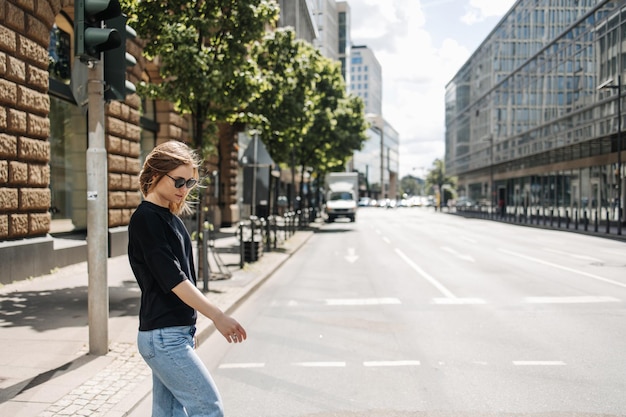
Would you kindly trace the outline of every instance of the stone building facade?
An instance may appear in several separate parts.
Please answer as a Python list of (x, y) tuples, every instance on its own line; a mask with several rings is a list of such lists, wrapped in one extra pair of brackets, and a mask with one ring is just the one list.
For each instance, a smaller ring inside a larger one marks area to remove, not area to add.
[[(73, 60), (73, 0), (1, 0), (0, 5), (0, 266), (0, 284), (48, 273), (55, 268), (86, 260), (86, 180), (85, 153), (88, 141), (87, 118), (71, 93), (69, 70)], [(171, 139), (185, 141), (189, 138), (189, 121), (177, 113), (171, 103), (155, 101), (147, 102), (134, 93), (123, 102), (113, 101), (105, 105), (105, 140), (108, 170), (108, 199), (109, 257), (126, 253), (127, 228), (133, 209), (142, 201), (137, 179), (143, 159), (156, 144)], [(141, 56), (141, 40), (127, 42), (127, 51), (137, 59), (137, 65), (128, 69), (127, 78), (136, 85), (140, 80), (158, 80), (158, 69), (155, 62), (148, 62)], [(55, 49), (60, 45), (71, 59), (55, 71), (54, 65), (64, 62)], [(225, 154), (230, 155), (236, 142), (236, 138), (223, 145)], [(225, 209), (233, 205), (232, 196), (226, 196), (221, 204)], [(232, 183), (230, 163), (226, 165), (225, 178)], [(237, 221), (236, 215), (227, 211), (228, 221)]]

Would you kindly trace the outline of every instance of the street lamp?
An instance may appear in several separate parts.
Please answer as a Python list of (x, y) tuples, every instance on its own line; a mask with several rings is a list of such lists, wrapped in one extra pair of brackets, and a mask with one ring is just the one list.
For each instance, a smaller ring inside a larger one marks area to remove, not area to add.
[(616, 205), (618, 216), (618, 226), (617, 231), (618, 235), (622, 235), (622, 224), (621, 201), (622, 197), (621, 186), (621, 144), (622, 118), (621, 109), (622, 93), (621, 74), (617, 76), (617, 85), (613, 84), (613, 79), (610, 79), (604, 82), (597, 87), (598, 90), (605, 89), (617, 89), (617, 112), (618, 122), (617, 145), (617, 205)]

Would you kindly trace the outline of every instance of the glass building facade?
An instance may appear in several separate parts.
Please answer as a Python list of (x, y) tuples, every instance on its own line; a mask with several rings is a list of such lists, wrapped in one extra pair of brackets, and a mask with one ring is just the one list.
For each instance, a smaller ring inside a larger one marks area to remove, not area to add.
[(368, 137), (360, 151), (354, 153), (351, 165), (351, 170), (359, 172), (362, 179), (361, 183), (366, 187), (361, 186), (360, 197), (370, 197), (376, 199), (399, 199), (399, 184), (398, 180), (399, 164), (399, 144), (400, 140), (398, 132), (386, 121), (382, 117), (368, 114), (367, 118), (371, 125), (366, 133)]
[(518, 0), (445, 88), (446, 152), (445, 157), (447, 174), (458, 177), (458, 194), (481, 202), (486, 208), (498, 205), (510, 212), (525, 213), (549, 210), (562, 215), (586, 215), (612, 221), (620, 218), (618, 208), (624, 208), (622, 151), (626, 148), (622, 136), (621, 76), (626, 68), (626, 2), (593, 0)]

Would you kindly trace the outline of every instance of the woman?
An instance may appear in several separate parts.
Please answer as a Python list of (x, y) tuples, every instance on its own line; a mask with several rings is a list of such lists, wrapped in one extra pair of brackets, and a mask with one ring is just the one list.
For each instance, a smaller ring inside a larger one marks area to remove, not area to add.
[(128, 254), (131, 267), (142, 292), (139, 319), (138, 345), (140, 353), (152, 370), (153, 376), (153, 417), (178, 416), (224, 416), (221, 399), (209, 372), (194, 351), (194, 339), (197, 311), (212, 320), (216, 328), (230, 342), (242, 342), (247, 336), (243, 327), (235, 320), (225, 314), (209, 301), (196, 286), (196, 278), (190, 237), (178, 215), (190, 211), (186, 198), (190, 190), (197, 184), (199, 162), (194, 153), (187, 145), (177, 141), (169, 141), (156, 147), (147, 157), (140, 175), (139, 182), (144, 199), (132, 216), (129, 225), (129, 241)]

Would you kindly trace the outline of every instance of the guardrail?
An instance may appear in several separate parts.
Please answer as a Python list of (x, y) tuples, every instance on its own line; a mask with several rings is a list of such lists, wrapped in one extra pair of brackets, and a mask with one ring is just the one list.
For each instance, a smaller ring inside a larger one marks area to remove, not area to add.
[(550, 228), (599, 233), (610, 235), (621, 235), (621, 229), (616, 219), (611, 219), (617, 215), (608, 207), (592, 209), (569, 208), (535, 207), (524, 207), (514, 206), (503, 209), (484, 207), (458, 207), (451, 211), (467, 217), (484, 218), (518, 224), (536, 225)]

